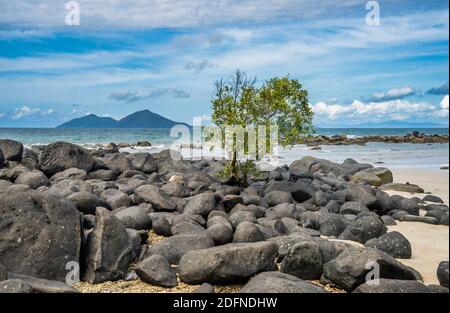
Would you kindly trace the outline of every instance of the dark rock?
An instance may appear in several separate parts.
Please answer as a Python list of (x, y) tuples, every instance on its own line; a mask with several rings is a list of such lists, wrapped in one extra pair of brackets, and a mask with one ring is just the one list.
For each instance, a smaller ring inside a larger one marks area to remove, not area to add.
[(337, 257), (324, 265), (324, 276), (338, 286), (348, 291), (352, 291), (360, 285), (366, 282), (367, 275), (374, 270), (375, 265), (379, 265), (379, 270), (380, 278), (407, 280), (417, 280), (417, 272), (399, 262), (389, 255), (379, 250), (370, 248), (358, 248), (354, 248), (345, 250)]
[(285, 203), (281, 204), (280, 204), (274, 207), (273, 208), (276, 218), (280, 219), (283, 218), (289, 218), (296, 219), (297, 217), (297, 210), (295, 205), (294, 204), (290, 204)]
[(152, 214), (151, 216), (152, 224), (152, 228), (154, 232), (158, 235), (168, 237), (172, 235), (171, 230), (171, 224), (163, 214)]
[(151, 154), (147, 153), (133, 153), (127, 156), (127, 157), (131, 162), (131, 167), (134, 169), (144, 173), (149, 174), (153, 173), (157, 171), (157, 165)]
[(0, 281), (3, 281), (8, 279), (8, 273), (6, 268), (1, 262), (0, 265)]
[(387, 215), (383, 215), (382, 217), (381, 215), (381, 219), (386, 226), (394, 226), (398, 224), (396, 223), (394, 218), (391, 216)]
[(327, 263), (332, 260), (339, 256), (339, 255), (347, 249), (351, 249), (353, 246), (350, 244), (345, 242), (339, 241), (323, 240), (319, 240), (319, 245), (322, 258), (323, 264)]
[(134, 206), (126, 208), (117, 210), (113, 212), (114, 216), (121, 221), (125, 228), (130, 228), (138, 230), (149, 230), (152, 225), (152, 220), (148, 214), (148, 211), (144, 208), (140, 206)]
[(347, 214), (352, 214), (357, 215), (363, 212), (368, 212), (369, 210), (365, 205), (359, 202), (351, 201), (343, 204), (340, 209), (339, 213), (344, 215)]
[(397, 231), (393, 231), (385, 234), (378, 238), (371, 239), (364, 244), (368, 247), (376, 248), (387, 253), (395, 258), (400, 259), (410, 259), (412, 255), (412, 250), (411, 245), (407, 238)]
[(88, 175), (90, 179), (98, 179), (106, 181), (111, 181), (116, 179), (118, 174), (119, 173), (113, 170), (99, 169), (99, 170), (91, 172)]
[(440, 225), (444, 225), (449, 226), (449, 212), (446, 212), (441, 218), (439, 222)]
[(31, 286), (33, 292), (40, 293), (56, 293), (60, 294), (65, 293), (76, 293), (80, 292), (76, 289), (63, 282), (38, 278), (30, 276), (12, 273), (9, 274), (9, 279), (16, 279), (21, 280), (25, 282)]
[(30, 188), (35, 189), (36, 189), (42, 186), (47, 186), (49, 183), (48, 178), (41, 171), (37, 170), (34, 170), (30, 172), (25, 172), (19, 175), (15, 181), (15, 184), (22, 184), (30, 186)]
[(278, 249), (279, 259), (283, 259), (288, 253), (292, 247), (296, 245), (298, 243), (304, 241), (310, 241), (314, 240), (312, 236), (305, 231), (301, 231), (303, 232), (299, 232), (293, 233), (287, 236), (280, 236), (268, 239), (267, 241), (275, 243), (278, 247)]
[(243, 222), (238, 225), (235, 231), (233, 238), (233, 242), (236, 243), (255, 242), (264, 241), (264, 238), (265, 239), (263, 234), (260, 230), (255, 224), (248, 222)]
[(88, 175), (86, 171), (84, 170), (79, 169), (75, 168), (70, 168), (61, 172), (57, 173), (50, 178), (50, 181), (53, 183), (58, 182), (62, 180), (68, 180), (70, 179), (75, 180), (79, 180), (83, 181), (87, 179)]
[(132, 201), (130, 197), (125, 193), (116, 189), (108, 189), (104, 191), (103, 191), (100, 196), (103, 200), (105, 200), (111, 209), (117, 209), (125, 207), (129, 207), (132, 203)]
[(282, 191), (274, 191), (267, 193), (264, 198), (268, 205), (273, 207), (283, 203), (292, 203), (293, 199), (290, 193)]
[(442, 261), (439, 265), (437, 271), (437, 276), (441, 286), (443, 286), (447, 288), (449, 288), (449, 262), (447, 261)]
[(256, 223), (256, 218), (252, 212), (246, 211), (238, 211), (230, 215), (228, 219), (235, 230), (239, 224), (244, 222), (255, 223)]
[(449, 289), (445, 287), (438, 285), (428, 285), (428, 290), (432, 293), (440, 293), (447, 294), (449, 293)]
[(27, 293), (31, 293), (34, 291), (33, 290), (30, 285), (22, 280), (16, 279), (9, 279), (11, 280), (6, 280), (2, 282), (0, 282), (0, 294), (3, 293), (19, 293), (23, 294)]
[(371, 193), (368, 190), (368, 189), (363, 186), (354, 184), (349, 184), (347, 188), (345, 199), (347, 201), (354, 201), (359, 202), (363, 204), (368, 207), (375, 204), (377, 202), (377, 198)]
[(76, 168), (84, 170), (88, 172), (92, 170), (95, 165), (95, 161), (88, 151), (78, 146), (69, 143), (61, 142), (57, 142), (43, 147), (39, 158), (41, 170), (49, 177), (59, 172), (72, 168)]
[(176, 205), (166, 193), (161, 190), (157, 187), (152, 185), (144, 185), (139, 187), (135, 190), (135, 194), (138, 198), (142, 199), (142, 202), (150, 203), (156, 211), (173, 211), (176, 209)]
[(397, 219), (400, 221), (419, 222), (436, 225), (439, 224), (440, 221), (436, 218), (435, 217), (423, 216), (410, 215), (406, 214), (408, 215), (399, 216)]
[(401, 200), (401, 206), (402, 207), (398, 208), (409, 213), (408, 214), (412, 215), (419, 216), (419, 206), (417, 202), (411, 199), (408, 199), (406, 198)]
[(172, 288), (178, 286), (176, 273), (175, 271), (164, 257), (160, 255), (153, 255), (145, 259), (140, 262), (135, 269), (136, 273), (139, 277), (143, 281), (150, 284), (167, 288)]
[(80, 191), (82, 192), (77, 192), (67, 197), (71, 201), (75, 204), (76, 208), (81, 212), (85, 214), (94, 214), (97, 207), (109, 208), (109, 205), (103, 200), (95, 194), (90, 192)]
[(384, 190), (390, 190), (403, 192), (416, 193), (424, 193), (424, 190), (420, 187), (416, 185), (407, 183), (406, 184), (398, 183), (389, 183), (391, 184), (386, 184), (381, 187)]
[(250, 243), (229, 244), (222, 246), (206, 249), (192, 251), (188, 252), (181, 258), (179, 266), (179, 275), (181, 280), (190, 284), (196, 284), (205, 282), (212, 283), (232, 283), (242, 281), (257, 273), (264, 271), (275, 270), (275, 259), (278, 253), (278, 248), (274, 243), (264, 242)]
[(86, 244), (85, 271), (83, 274), (83, 279), (93, 284), (101, 283), (107, 281), (113, 281), (125, 278), (129, 266), (133, 260), (135, 252), (133, 249), (133, 241), (126, 229), (118, 219), (110, 212), (103, 208), (96, 209), (96, 222), (93, 233), (89, 237)]
[(190, 251), (201, 249), (206, 249), (214, 246), (214, 242), (210, 237), (206, 235), (201, 235), (196, 234), (192, 235), (185, 235), (173, 236), (162, 240), (154, 244), (150, 245), (145, 255), (147, 257), (157, 254), (164, 256), (170, 264), (178, 264), (179, 261), (184, 254)]
[(323, 264), (321, 252), (319, 247), (319, 243), (312, 241), (304, 241), (306, 242), (301, 242), (292, 247), (284, 258), (279, 271), (307, 280), (313, 280), (321, 278)]
[(0, 148), (0, 168), (2, 168), (5, 162), (5, 159), (2, 151)]
[(364, 244), (367, 241), (373, 238), (377, 238), (386, 233), (387, 229), (381, 219), (376, 217), (370, 216), (366, 216), (356, 220), (349, 225), (339, 237), (339, 239), (356, 241)]
[(240, 291), (240, 293), (326, 293), (325, 289), (311, 283), (305, 281), (294, 276), (283, 273), (277, 272), (265, 272), (257, 275), (250, 280)]
[(330, 236), (339, 237), (340, 234), (348, 227), (349, 223), (350, 222), (347, 222), (343, 216), (336, 214), (321, 214), (319, 218), (319, 230), (322, 235), (326, 236)]
[(205, 232), (204, 228), (198, 224), (192, 221), (185, 221), (187, 222), (182, 222), (175, 225), (171, 227), (171, 232), (174, 236), (178, 235), (197, 234), (201, 234)]
[(79, 263), (79, 256), (81, 245), (81, 216), (72, 203), (62, 198), (38, 192), (30, 191), (18, 194), (1, 194), (0, 199), (0, 261), (12, 272), (53, 280), (64, 281), (67, 273), (66, 268), (67, 262), (73, 261)]
[(203, 294), (211, 294), (215, 293), (214, 286), (211, 285), (207, 283), (203, 283), (203, 284), (193, 291), (192, 292), (192, 293)]
[(104, 164), (107, 169), (112, 170), (117, 173), (122, 173), (129, 170), (135, 170), (130, 159), (128, 158), (126, 154), (116, 153), (112, 154), (109, 154), (103, 157), (102, 160)]
[(444, 203), (442, 199), (440, 197), (433, 195), (428, 195), (424, 197), (423, 200), (424, 201), (436, 203)]
[(356, 293), (388, 293), (392, 294), (397, 293), (429, 293), (430, 291), (427, 286), (420, 282), (411, 280), (385, 279), (380, 279), (378, 284), (374, 284), (373, 282), (366, 282), (357, 287), (353, 292)]
[(225, 195), (222, 200), (222, 202), (225, 208), (229, 211), (233, 209), (237, 204), (243, 204), (244, 202), (243, 198), (239, 196), (230, 194), (229, 195)]
[(187, 199), (189, 200), (184, 209), (184, 213), (189, 214), (198, 214), (206, 217), (211, 211), (215, 209), (216, 201), (213, 193), (209, 192), (205, 192)]
[[(2, 151), (3, 156), (4, 160), (11, 161), (21, 162), (22, 161), (23, 149), (23, 144), (19, 142), (13, 140), (5, 139), (0, 139), (0, 151)], [(1, 166), (4, 162), (0, 162)]]
[(167, 194), (172, 197), (184, 198), (189, 196), (190, 194), (190, 190), (186, 187), (184, 183), (178, 182), (173, 181), (166, 184), (161, 187), (161, 190)]
[(211, 226), (206, 230), (207, 234), (211, 237), (216, 245), (223, 245), (232, 242), (233, 238), (233, 229), (231, 225), (227, 221), (226, 225), (225, 223), (218, 223), (214, 224)]

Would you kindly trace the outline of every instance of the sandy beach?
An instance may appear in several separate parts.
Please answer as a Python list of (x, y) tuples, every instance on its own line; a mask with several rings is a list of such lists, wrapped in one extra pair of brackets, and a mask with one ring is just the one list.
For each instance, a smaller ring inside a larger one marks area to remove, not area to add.
[[(397, 221), (397, 226), (389, 226), (389, 231), (399, 231), (411, 242), (413, 254), (411, 259), (405, 260), (399, 260), (403, 263), (416, 269), (422, 274), (425, 284), (439, 284), (436, 274), (436, 270), (440, 262), (449, 259), (449, 227), (442, 225), (433, 225), (421, 223)], [(399, 183), (404, 183), (409, 182), (421, 186), (424, 190), (442, 198), (447, 206), (449, 202), (449, 171), (445, 170), (408, 169), (403, 167), (402, 169), (392, 169), (394, 176), (394, 182)], [(413, 197), (417, 196), (421, 198), (426, 194), (413, 194), (401, 192), (389, 191), (390, 194), (398, 194), (407, 197)]]

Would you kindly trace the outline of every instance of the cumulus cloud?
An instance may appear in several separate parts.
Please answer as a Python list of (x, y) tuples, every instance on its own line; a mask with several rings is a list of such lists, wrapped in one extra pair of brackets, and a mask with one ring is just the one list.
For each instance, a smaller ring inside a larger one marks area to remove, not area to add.
[(330, 120), (335, 120), (339, 119), (346, 120), (370, 121), (378, 119), (389, 120), (406, 120), (412, 118), (422, 118), (431, 117), (442, 111), (442, 108), (446, 105), (448, 106), (448, 98), (447, 100), (447, 104), (441, 104), (441, 108), (425, 102), (411, 102), (406, 100), (398, 99), (381, 102), (364, 102), (355, 100), (350, 104), (328, 104), (325, 102), (319, 102), (313, 105), (312, 108), (316, 116), (316, 117), (323, 118)]
[(449, 95), (445, 95), (440, 103), (440, 110), (434, 114), (438, 117), (442, 117), (444, 118), (449, 116)]
[(205, 69), (214, 67), (214, 64), (211, 63), (207, 60), (202, 60), (204, 61), (196, 62), (192, 62), (192, 61), (185, 64), (184, 68), (187, 70), (192, 70), (196, 72), (197, 74), (201, 72)]
[(20, 108), (15, 109), (14, 113), (12, 117), (13, 120), (21, 119), (21, 118), (29, 116), (36, 114), (40, 112), (40, 109), (36, 108), (36, 109), (28, 107), (29, 106), (23, 106)]
[(152, 98), (156, 98), (166, 96), (170, 96), (176, 98), (190, 98), (190, 94), (184, 90), (177, 88), (171, 87), (169, 88), (158, 88), (153, 90), (149, 93), (145, 94), (141, 94), (140, 92), (133, 92), (128, 90), (126, 91), (121, 91), (113, 93), (108, 97), (111, 99), (131, 103), (146, 99)]
[(449, 93), (449, 82), (446, 82), (446, 83), (439, 87), (433, 88), (427, 91), (427, 94), (434, 95), (448, 95)]
[(406, 86), (406, 87), (391, 89), (387, 92), (375, 93), (369, 98), (369, 101), (376, 102), (381, 102), (393, 100), (403, 99), (405, 98), (416, 94), (416, 90), (410, 86)]

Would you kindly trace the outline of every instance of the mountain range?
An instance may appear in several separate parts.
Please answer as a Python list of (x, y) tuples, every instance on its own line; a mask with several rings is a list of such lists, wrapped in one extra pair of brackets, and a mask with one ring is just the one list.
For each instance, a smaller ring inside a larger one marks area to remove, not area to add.
[(110, 117), (100, 117), (94, 114), (89, 115), (71, 120), (58, 126), (58, 128), (171, 128), (176, 125), (183, 125), (190, 126), (184, 123), (173, 121), (160, 115), (147, 110), (143, 110), (131, 114), (119, 120), (116, 120)]

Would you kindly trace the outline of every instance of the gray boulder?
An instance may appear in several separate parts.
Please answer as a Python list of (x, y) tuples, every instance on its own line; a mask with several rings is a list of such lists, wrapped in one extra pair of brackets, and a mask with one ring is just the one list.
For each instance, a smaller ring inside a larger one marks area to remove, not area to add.
[(400, 259), (410, 259), (412, 255), (412, 250), (411, 245), (407, 238), (397, 231), (393, 231), (385, 234), (378, 238), (371, 239), (364, 244), (368, 247), (376, 248), (387, 253), (395, 258)]
[(344, 203), (341, 207), (339, 213), (343, 215), (348, 214), (358, 215), (359, 214), (363, 212), (368, 212), (369, 210), (365, 205), (359, 202), (351, 201)]
[(215, 209), (216, 201), (213, 193), (209, 192), (205, 192), (192, 197), (188, 198), (188, 202), (185, 207), (183, 212), (186, 214), (196, 214), (201, 215), (206, 218), (211, 211)]
[(93, 284), (101, 283), (107, 281), (113, 281), (125, 278), (126, 274), (135, 254), (133, 247), (133, 240), (130, 236), (125, 228), (120, 221), (107, 210), (99, 207), (96, 211), (96, 221), (94, 229), (87, 240), (86, 246), (85, 265), (85, 271), (83, 274), (83, 279)]
[(449, 288), (449, 262), (447, 261), (442, 261), (439, 265), (437, 271), (437, 276), (441, 286), (443, 286), (447, 288)]
[(30, 188), (35, 189), (36, 189), (42, 186), (47, 186), (49, 183), (49, 181), (45, 174), (38, 170), (34, 170), (29, 172), (25, 172), (19, 175), (15, 181), (15, 184), (22, 184), (30, 186)]
[[(22, 161), (23, 149), (23, 144), (19, 142), (13, 140), (7, 139), (0, 139), (0, 151), (2, 151), (3, 156), (4, 160), (11, 161), (21, 162)], [(0, 162), (1, 165), (4, 162)]]
[(380, 278), (407, 280), (418, 280), (418, 273), (412, 269), (404, 265), (391, 256), (377, 249), (369, 248), (360, 248), (355, 247), (353, 248), (344, 250), (339, 256), (325, 264), (323, 268), (324, 272), (324, 277), (332, 282), (336, 285), (348, 291), (352, 291), (360, 285), (366, 282), (367, 278), (372, 279), (370, 274), (378, 265)]
[(275, 262), (278, 252), (278, 248), (274, 243), (266, 242), (260, 242), (256, 243), (247, 243), (229, 244), (222, 246), (206, 249), (190, 251), (181, 258), (179, 266), (179, 275), (181, 280), (189, 284), (197, 284), (206, 282), (214, 284), (217, 283), (232, 283), (242, 281), (257, 273), (264, 271), (270, 271), (275, 269)]
[(307, 280), (315, 280), (321, 277), (323, 270), (322, 271), (323, 263), (319, 243), (312, 241), (305, 241), (297, 244), (292, 247), (284, 258), (279, 271)]
[(175, 271), (164, 257), (160, 255), (153, 255), (143, 260), (136, 266), (135, 271), (139, 278), (146, 283), (167, 288), (172, 288), (178, 286), (176, 273)]
[(369, 240), (373, 238), (377, 238), (381, 236), (387, 232), (387, 228), (384, 224), (380, 218), (373, 216), (365, 216), (357, 219), (353, 222), (344, 230), (339, 237), (339, 239), (356, 241), (364, 244)]
[(339, 237), (340, 234), (348, 227), (349, 223), (342, 215), (336, 214), (321, 214), (319, 217), (319, 230), (322, 235), (327, 236)]
[(127, 156), (127, 157), (131, 162), (132, 169), (133, 168), (144, 173), (149, 174), (153, 173), (157, 171), (157, 165), (151, 154), (147, 153), (134, 153)]
[(206, 232), (213, 240), (216, 245), (223, 245), (229, 243), (233, 241), (233, 229), (231, 225), (227, 222), (228, 223), (217, 223), (207, 228)]
[(148, 214), (148, 210), (141, 206), (135, 206), (131, 207), (120, 209), (113, 212), (114, 216), (123, 224), (125, 228), (129, 228), (139, 230), (149, 230), (152, 226), (152, 220)]
[(11, 280), (6, 280), (2, 282), (0, 282), (0, 294), (3, 293), (7, 294), (10, 293), (18, 293), (22, 294), (29, 293), (33, 293), (33, 290), (31, 286), (27, 283), (22, 280), (16, 279), (9, 279)]
[(240, 293), (326, 293), (325, 289), (311, 283), (305, 281), (294, 276), (283, 273), (277, 272), (265, 272), (257, 275), (250, 280), (240, 291)]
[(96, 163), (94, 159), (88, 151), (76, 145), (64, 142), (57, 142), (43, 147), (39, 157), (40, 169), (49, 177), (59, 172), (72, 168), (76, 168), (84, 170), (88, 172), (94, 168)]
[(150, 203), (156, 211), (173, 211), (176, 209), (176, 205), (168, 195), (158, 187), (151, 185), (144, 185), (139, 187), (135, 191), (135, 195), (143, 202)]
[(0, 207), (2, 211), (0, 227), (0, 262), (4, 264), (9, 271), (52, 280), (64, 281), (67, 274), (66, 265), (69, 261), (79, 262), (81, 243), (81, 216), (72, 203), (62, 198), (32, 191), (22, 193), (12, 194), (4, 194), (0, 196)]
[(146, 258), (152, 255), (159, 254), (166, 258), (170, 264), (178, 264), (182, 256), (186, 253), (193, 250), (204, 249), (209, 248), (214, 246), (214, 242), (210, 237), (205, 234), (195, 234), (191, 235), (182, 235), (174, 236), (167, 238), (149, 246), (146, 252), (144, 257)]
[(9, 279), (17, 279), (26, 282), (32, 288), (33, 292), (40, 293), (55, 293), (59, 294), (74, 293), (79, 293), (79, 291), (73, 287), (68, 285), (64, 282), (44, 279), (20, 274), (13, 273), (9, 273)]
[(264, 241), (264, 238), (265, 239), (263, 234), (257, 226), (253, 223), (248, 222), (244, 222), (239, 224), (236, 228), (233, 238), (233, 242), (236, 243), (255, 242)]
[(97, 207), (109, 208), (109, 205), (97, 195), (90, 192), (81, 191), (73, 194), (67, 197), (67, 198), (75, 204), (76, 208), (81, 212), (85, 214), (94, 214)]
[(275, 190), (268, 193), (264, 196), (264, 200), (268, 203), (269, 206), (276, 206), (283, 203), (292, 203), (293, 201), (292, 195), (288, 192)]
[(378, 284), (375, 284), (367, 282), (362, 284), (353, 291), (353, 293), (387, 293), (391, 294), (402, 293), (431, 293), (428, 287), (422, 283), (418, 281), (409, 280), (387, 279), (380, 279)]

